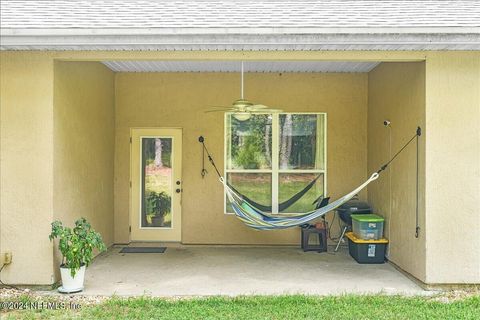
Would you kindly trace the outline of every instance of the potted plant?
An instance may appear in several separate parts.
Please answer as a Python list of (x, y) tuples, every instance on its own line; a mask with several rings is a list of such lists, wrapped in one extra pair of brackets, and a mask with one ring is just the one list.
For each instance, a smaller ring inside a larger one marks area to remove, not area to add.
[(157, 193), (152, 191), (148, 196), (148, 201), (150, 205), (151, 211), (153, 214), (151, 221), (153, 226), (163, 226), (164, 222), (164, 218), (166, 214), (170, 211), (171, 203), (171, 197), (167, 193), (163, 192)]
[(59, 249), (63, 256), (61, 265), (60, 266), (62, 285), (58, 290), (66, 293), (78, 292), (83, 290), (84, 277), (85, 273), (85, 268), (89, 265), (93, 258), (93, 250), (97, 249), (101, 252), (107, 250), (100, 234), (93, 229), (86, 219), (82, 217), (76, 221), (73, 229), (62, 225), (61, 221), (55, 221), (51, 224), (52, 230), (48, 238), (52, 241), (55, 237), (59, 239)]

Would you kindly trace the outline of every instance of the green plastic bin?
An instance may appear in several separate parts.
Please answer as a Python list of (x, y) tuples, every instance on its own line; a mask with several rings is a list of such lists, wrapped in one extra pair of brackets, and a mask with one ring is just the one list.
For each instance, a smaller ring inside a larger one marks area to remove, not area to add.
[(360, 239), (369, 240), (377, 240), (382, 238), (383, 236), (384, 218), (378, 215), (374, 214), (356, 214), (351, 216), (352, 218), (352, 229), (355, 236)]

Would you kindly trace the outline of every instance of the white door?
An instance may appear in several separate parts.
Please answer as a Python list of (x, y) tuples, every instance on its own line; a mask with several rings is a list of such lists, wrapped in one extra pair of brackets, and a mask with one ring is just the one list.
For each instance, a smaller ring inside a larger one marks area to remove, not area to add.
[(181, 197), (182, 187), (181, 172), (182, 138), (182, 129), (160, 128), (140, 128), (131, 130), (131, 206), (130, 211), (131, 241), (164, 241), (181, 242)]

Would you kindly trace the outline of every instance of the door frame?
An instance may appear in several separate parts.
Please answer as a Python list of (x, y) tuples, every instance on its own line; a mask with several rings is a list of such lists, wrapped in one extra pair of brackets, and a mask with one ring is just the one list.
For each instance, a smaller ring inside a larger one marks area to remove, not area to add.
[[(132, 127), (130, 130), (130, 147), (129, 184), (129, 234), (130, 242), (182, 242), (182, 198), (183, 188), (182, 173), (183, 169), (182, 162), (183, 129), (179, 127)], [(141, 176), (141, 163), (142, 151), (140, 139), (144, 137), (158, 137), (156, 136), (172, 137), (172, 142), (172, 222), (171, 226), (166, 228), (150, 227), (141, 227), (141, 214), (140, 216), (142, 191), (141, 186), (142, 181)], [(178, 195), (178, 204), (174, 205), (173, 196)], [(175, 181), (180, 181), (180, 186), (174, 185)], [(180, 188), (180, 193), (175, 193), (175, 188)]]

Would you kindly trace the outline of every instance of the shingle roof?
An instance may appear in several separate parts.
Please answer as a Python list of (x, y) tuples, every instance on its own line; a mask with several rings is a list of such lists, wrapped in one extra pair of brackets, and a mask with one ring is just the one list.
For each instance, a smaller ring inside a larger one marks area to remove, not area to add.
[(480, 0), (257, 0), (174, 0), (170, 1), (146, 0), (0, 0), (0, 24), (1, 30), (0, 49), (5, 50), (480, 50)]
[(480, 1), (470, 0), (306, 0), (295, 1), (267, 0), (252, 1), (248, 0), (159, 1), (155, 0), (67, 0), (39, 1), (2, 0), (1, 5), (1, 28), (33, 28), (49, 29), (66, 28), (195, 28), (283, 28), (287, 27), (304, 28), (339, 28), (378, 27), (382, 28), (441, 27), (480, 27)]

